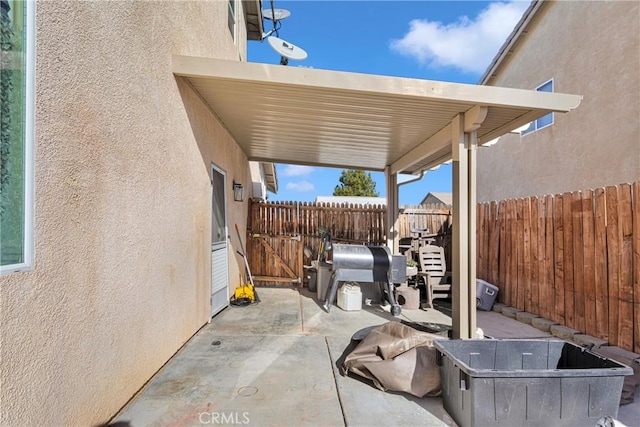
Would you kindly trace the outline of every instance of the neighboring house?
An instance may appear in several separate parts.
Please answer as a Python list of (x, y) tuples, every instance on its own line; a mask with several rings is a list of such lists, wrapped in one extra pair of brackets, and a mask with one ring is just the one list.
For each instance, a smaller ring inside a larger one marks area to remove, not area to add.
[(277, 176), (275, 164), (262, 162), (250, 162), (250, 170), (252, 187), (251, 198), (255, 201), (266, 201), (268, 197), (267, 192), (277, 193), (278, 189)]
[(350, 204), (369, 205), (381, 205), (386, 206), (386, 197), (377, 197), (355, 196), (317, 196), (315, 202), (318, 203)]
[(452, 193), (438, 192), (429, 192), (425, 197), (420, 203), (420, 205), (431, 204), (439, 204), (452, 205)]
[(481, 84), (486, 85), (580, 94), (584, 96), (581, 106), (569, 115), (549, 115), (535, 121), (520, 135), (504, 135), (492, 149), (478, 149), (477, 198), (479, 202), (518, 197), (566, 192), (640, 180), (640, 3), (623, 1), (590, 2), (545, 1), (533, 2), (482, 78)]
[[(30, 1), (0, 0), (2, 24), (2, 228), (2, 274), (0, 278), (0, 396), (2, 425), (102, 425), (111, 418), (180, 347), (224, 305), (239, 282), (244, 268), (234, 224), (245, 230), (249, 196), (242, 202), (233, 201), (233, 182), (247, 188), (261, 180), (251, 177), (247, 156), (204, 101), (183, 78), (173, 75), (172, 54), (245, 61), (247, 39), (259, 39), (262, 31), (261, 1), (128, 2)], [(273, 192), (277, 187), (274, 174), (263, 183)]]

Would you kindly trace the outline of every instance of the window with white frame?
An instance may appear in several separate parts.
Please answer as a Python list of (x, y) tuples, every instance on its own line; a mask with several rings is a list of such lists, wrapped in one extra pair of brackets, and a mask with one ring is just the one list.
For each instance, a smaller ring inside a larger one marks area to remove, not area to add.
[(235, 1), (237, 0), (228, 0), (228, 27), (231, 34), (233, 40), (235, 41), (235, 27), (236, 23), (235, 6)]
[[(534, 132), (545, 127), (552, 125), (554, 122), (554, 116), (552, 112), (536, 120), (531, 122), (528, 128), (521, 133), (522, 135)], [(552, 79), (536, 88), (536, 91), (543, 92), (554, 92), (553, 79)]]
[(33, 190), (34, 102), (35, 1), (25, 0), (0, 0), (0, 138), (0, 274), (27, 270), (31, 268), (33, 260)]

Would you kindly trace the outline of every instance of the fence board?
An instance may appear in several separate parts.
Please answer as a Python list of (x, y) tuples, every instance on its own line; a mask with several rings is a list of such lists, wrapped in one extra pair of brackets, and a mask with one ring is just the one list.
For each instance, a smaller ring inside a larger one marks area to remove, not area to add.
[(633, 283), (634, 319), (634, 346), (632, 351), (640, 354), (640, 181), (634, 183), (632, 187), (632, 210), (633, 232)]
[(573, 266), (574, 265), (573, 242), (572, 211), (571, 207), (572, 203), (572, 193), (563, 193), (563, 236), (564, 252), (563, 250), (564, 278), (563, 284), (564, 286), (564, 301), (565, 305), (564, 324), (575, 329), (574, 303), (573, 301), (574, 295)]
[(503, 200), (499, 202), (499, 246), (501, 249), (499, 252), (499, 265), (501, 266), (499, 278), (495, 284), (499, 287), (499, 291), (498, 298), (500, 302), (507, 304), (510, 302), (510, 287), (506, 285), (506, 279), (508, 275), (507, 256), (508, 247), (507, 228), (508, 205), (506, 201)]
[(484, 244), (486, 239), (486, 231), (485, 214), (486, 204), (482, 204), (477, 207), (476, 212), (477, 229), (476, 238), (476, 249), (477, 251), (476, 272), (478, 278), (487, 279), (486, 272), (486, 257), (488, 253)]
[(609, 298), (608, 275), (607, 250), (607, 230), (606, 207), (606, 196), (604, 188), (599, 188), (594, 191), (594, 237), (595, 243), (594, 248), (595, 264), (595, 292), (597, 332), (595, 336), (608, 341), (609, 333), (608, 322), (609, 324)]
[(484, 263), (483, 268), (484, 273), (483, 278), (491, 283), (491, 258), (492, 254), (491, 249), (492, 227), (491, 206), (490, 202), (483, 205), (484, 224), (483, 235), (483, 251), (485, 251), (483, 258)]
[[(510, 290), (510, 296), (509, 305), (517, 308), (517, 293), (518, 289), (517, 274), (517, 250), (516, 248), (518, 235), (517, 230), (517, 223), (516, 204), (515, 200), (508, 200), (507, 245), (508, 269), (507, 284)], [(509, 238), (515, 235), (515, 239)]]
[(494, 200), (490, 204), (490, 232), (491, 236), (490, 241), (490, 283), (494, 284), (498, 283), (498, 278), (500, 273), (499, 268), (499, 248), (500, 228), (498, 218), (498, 205)]
[(543, 317), (550, 319), (556, 317), (554, 312), (556, 296), (555, 283), (554, 236), (554, 223), (553, 219), (554, 197), (553, 195), (547, 195), (545, 199), (545, 260), (544, 267), (546, 275), (545, 280), (547, 291), (547, 304), (544, 305)]
[(584, 276), (584, 309), (585, 333), (593, 336), (597, 336), (596, 304), (595, 267), (595, 249), (593, 191), (585, 191), (582, 195), (582, 207), (581, 211), (582, 217), (583, 259)]
[(539, 205), (539, 201), (537, 197), (530, 198), (530, 213), (529, 217), (530, 229), (530, 258), (531, 260), (529, 265), (530, 277), (530, 283), (529, 287), (530, 291), (530, 304), (526, 310), (533, 313), (539, 313), (539, 300), (540, 288), (539, 271), (538, 266), (540, 265), (539, 250), (539, 216), (538, 211)]
[(620, 246), (618, 219), (618, 189), (614, 186), (609, 186), (605, 188), (606, 201), (607, 237), (608, 284), (609, 318), (608, 326), (609, 332), (608, 336), (610, 344), (617, 346), (619, 342), (618, 332), (619, 328), (619, 297), (620, 279), (619, 275), (620, 261)]
[(525, 302), (527, 294), (527, 287), (525, 269), (525, 249), (526, 247), (524, 225), (524, 199), (516, 199), (516, 210), (517, 232), (518, 234), (516, 246), (517, 262), (516, 278), (518, 289), (517, 308), (525, 311)]
[(510, 305), (517, 308), (518, 302), (518, 292), (517, 269), (517, 244), (518, 240), (517, 207), (516, 200), (510, 200), (508, 204), (509, 214), (508, 230), (510, 236), (515, 236), (515, 239), (509, 238), (508, 256), (509, 264), (508, 286), (512, 289), (511, 294)]
[(622, 184), (618, 186), (618, 208), (619, 226), (618, 235), (620, 240), (620, 244), (619, 303), (619, 327), (618, 331), (619, 341), (618, 345), (624, 348), (633, 348), (634, 325), (633, 322), (634, 317), (633, 308), (634, 299), (633, 296), (633, 254), (632, 239), (633, 225), (631, 201), (631, 184)]
[(484, 238), (483, 250), (485, 251), (484, 258), (484, 278), (491, 283), (491, 240), (492, 235), (491, 231), (492, 227), (491, 212), (491, 207), (490, 203), (484, 203), (484, 221), (485, 225)]
[(580, 191), (571, 192), (571, 210), (572, 220), (573, 246), (572, 250), (573, 256), (573, 275), (574, 293), (573, 297), (574, 317), (574, 328), (584, 333), (585, 332), (584, 293), (584, 271), (583, 236), (582, 213), (582, 195)]
[(491, 282), (490, 272), (491, 264), (491, 207), (489, 203), (485, 203), (483, 206), (484, 225), (483, 234), (483, 253), (484, 251), (483, 260), (483, 278), (488, 281)]
[(538, 257), (537, 274), (539, 290), (538, 291), (538, 297), (539, 299), (537, 312), (540, 316), (548, 318), (548, 308), (551, 298), (550, 285), (548, 281), (546, 266), (547, 261), (546, 252), (546, 241), (547, 237), (546, 226), (546, 198), (543, 196), (537, 198), (537, 227), (538, 236), (537, 245)]
[(555, 246), (554, 257), (554, 282), (555, 308), (551, 319), (563, 325), (565, 321), (565, 311), (564, 300), (565, 295), (564, 286), (565, 266), (564, 243), (563, 200), (564, 196), (561, 194), (555, 195), (554, 210), (554, 242)]

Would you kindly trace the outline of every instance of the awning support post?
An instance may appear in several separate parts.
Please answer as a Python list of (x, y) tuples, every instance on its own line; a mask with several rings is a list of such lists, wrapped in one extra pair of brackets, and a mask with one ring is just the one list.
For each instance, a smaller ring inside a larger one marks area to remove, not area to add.
[(387, 227), (387, 245), (393, 254), (399, 253), (398, 216), (399, 218), (399, 203), (397, 179), (397, 173), (392, 173), (391, 169), (388, 165), (385, 169), (386, 188), (387, 196), (387, 209), (386, 213)]
[(468, 229), (469, 237), (468, 241), (469, 261), (469, 277), (468, 286), (469, 292), (468, 296), (469, 300), (469, 317), (468, 322), (470, 334), (470, 338), (476, 338), (477, 323), (476, 314), (477, 307), (476, 300), (476, 281), (477, 259), (477, 217), (476, 213), (477, 209), (476, 188), (477, 154), (477, 134), (474, 129), (467, 137), (468, 175), (469, 200), (468, 207)]
[(452, 264), (453, 320), (453, 337), (464, 339), (474, 338), (476, 330), (476, 315), (475, 294), (476, 272), (476, 193), (476, 130), (479, 124), (465, 125), (465, 116), (460, 114), (452, 120), (453, 202)]

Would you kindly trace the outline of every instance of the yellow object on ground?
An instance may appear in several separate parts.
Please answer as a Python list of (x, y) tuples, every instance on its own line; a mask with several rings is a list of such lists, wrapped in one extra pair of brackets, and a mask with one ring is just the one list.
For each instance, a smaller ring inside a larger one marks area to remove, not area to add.
[(252, 302), (255, 301), (255, 292), (252, 285), (250, 284), (246, 284), (240, 286), (235, 289), (235, 293), (234, 296), (236, 300), (242, 298), (247, 298), (251, 300)]

